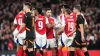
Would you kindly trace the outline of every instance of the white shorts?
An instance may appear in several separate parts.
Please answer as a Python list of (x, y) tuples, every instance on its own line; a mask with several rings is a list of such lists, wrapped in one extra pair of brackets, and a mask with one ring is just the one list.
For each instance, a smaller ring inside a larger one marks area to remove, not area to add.
[(59, 35), (58, 40), (58, 46), (63, 46), (64, 45), (62, 41), (62, 35)]
[(18, 34), (18, 36), (16, 38), (15, 36), (18, 32), (18, 30), (16, 28), (13, 33), (14, 37), (14, 42), (17, 44), (23, 45), (24, 43), (23, 44), (23, 39), (27, 38), (26, 37), (26, 30), (22, 33)]
[(72, 43), (75, 36), (75, 34), (71, 37), (66, 37), (68, 36), (64, 33), (62, 33), (62, 36), (60, 38), (60, 43), (59, 41), (60, 44), (58, 45), (63, 46), (70, 46)]
[(54, 38), (50, 39), (47, 39), (47, 48), (50, 48), (48, 47), (53, 48), (57, 47), (56, 43), (56, 39)]
[(35, 48), (43, 48), (43, 49), (47, 48), (47, 39), (46, 34), (42, 35), (41, 35), (37, 33), (36, 34), (36, 38), (34, 44), (35, 42), (34, 47)]

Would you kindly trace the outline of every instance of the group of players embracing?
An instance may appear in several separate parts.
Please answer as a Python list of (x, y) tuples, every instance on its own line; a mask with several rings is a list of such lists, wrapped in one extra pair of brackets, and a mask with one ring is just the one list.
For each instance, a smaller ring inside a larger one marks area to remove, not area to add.
[[(68, 8), (66, 8), (63, 6), (61, 7), (61, 11), (57, 18), (53, 17), (52, 14), (52, 10), (50, 8), (46, 8), (44, 13), (43, 14), (42, 8), (37, 7), (35, 8), (31, 8), (33, 7), (30, 2), (25, 2), (22, 6), (20, 11), (16, 16), (14, 22), (14, 29), (13, 33), (14, 37), (14, 41), (17, 45), (16, 56), (39, 56), (41, 55), (46, 56), (50, 55), (47, 53), (49, 49), (50, 50), (52, 51), (52, 56), (64, 56), (63, 54), (63, 50), (67, 49), (66, 50), (66, 52), (67, 56), (82, 56), (82, 54), (83, 52), (84, 56), (89, 56), (86, 46), (87, 45), (85, 40), (84, 31), (85, 27), (87, 24), (87, 23), (82, 13), (81, 12), (81, 7), (80, 5), (76, 5), (72, 8), (74, 9), (72, 10)], [(82, 51), (81, 53), (80, 50)], [(20, 9), (19, 7), (18, 9)]]

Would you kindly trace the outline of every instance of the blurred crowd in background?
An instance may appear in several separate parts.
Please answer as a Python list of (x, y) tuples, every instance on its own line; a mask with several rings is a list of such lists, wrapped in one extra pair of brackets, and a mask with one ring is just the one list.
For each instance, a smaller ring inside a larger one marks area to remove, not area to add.
[(39, 7), (43, 8), (44, 11), (46, 7), (50, 7), (52, 10), (53, 15), (55, 18), (56, 19), (60, 12), (60, 6), (62, 5), (66, 5), (66, 7), (70, 8), (72, 11), (73, 6), (77, 4), (80, 4), (82, 7), (82, 12), (84, 15), (87, 21), (88, 25), (88, 26), (85, 30), (86, 38), (88, 46), (88, 49), (100, 49), (100, 43), (99, 45), (100, 41), (100, 0), (2, 0), (2, 1), (0, 0), (0, 48), (1, 52), (3, 50), (13, 50), (15, 47), (15, 43), (14, 45), (12, 31), (13, 21), (16, 15), (19, 11), (18, 9), (23, 2), (31, 2), (34, 7)]

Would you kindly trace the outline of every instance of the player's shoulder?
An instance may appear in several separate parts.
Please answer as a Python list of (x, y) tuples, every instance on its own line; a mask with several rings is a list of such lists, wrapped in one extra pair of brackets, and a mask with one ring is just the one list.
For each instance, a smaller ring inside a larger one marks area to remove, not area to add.
[(80, 14), (81, 15), (77, 15), (77, 20), (79, 20), (80, 22), (80, 20), (84, 21), (84, 17)]
[(26, 14), (25, 12), (25, 17), (28, 18), (26, 17), (31, 17), (31, 12), (27, 12)]
[(73, 12), (69, 14), (72, 16), (76, 16), (77, 15)]
[(36, 16), (40, 19), (38, 20), (46, 20), (46, 17), (41, 15)]
[(21, 11), (17, 14), (20, 15), (25, 15), (25, 12)]
[(83, 16), (81, 14), (76, 17), (80, 18), (83, 18)]
[(20, 12), (15, 16), (18, 17), (23, 17), (25, 14), (26, 13)]

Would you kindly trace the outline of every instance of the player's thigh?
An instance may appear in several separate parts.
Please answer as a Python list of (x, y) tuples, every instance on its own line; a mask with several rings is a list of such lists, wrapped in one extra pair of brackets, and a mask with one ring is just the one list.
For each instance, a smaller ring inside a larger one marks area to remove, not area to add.
[(82, 51), (85, 52), (87, 51), (87, 47), (82, 47)]
[(19, 36), (23, 38), (21, 39), (25, 39), (26, 37), (26, 30), (18, 35), (21, 35)]
[(50, 39), (50, 47), (53, 48), (57, 47), (56, 43), (56, 39), (55, 38), (51, 38), (53, 39)]
[(17, 36), (19, 44), (22, 45), (24, 44), (23, 38), (19, 35)]
[(81, 48), (81, 42), (82, 44), (81, 37), (78, 37), (80, 36), (76, 34), (76, 35), (73, 41), (71, 46), (73, 47), (80, 48)]
[(16, 35), (18, 32), (17, 28), (13, 31), (13, 35)]
[(26, 40), (28, 44), (27, 43), (27, 48), (30, 48), (28, 49), (33, 48), (34, 44), (33, 39), (29, 39), (27, 40)]
[(50, 39), (47, 39), (47, 48), (49, 48), (50, 44)]
[(47, 48), (47, 38), (46, 37), (42, 37), (42, 43), (41, 41), (42, 47), (43, 49)]
[(63, 36), (59, 35), (58, 42), (58, 46), (63, 46), (62, 37)]
[(34, 48), (41, 48), (42, 46), (42, 38), (40, 37), (36, 37), (34, 44)]
[(73, 37), (68, 37), (67, 42), (67, 46), (70, 46), (71, 45), (73, 41)]
[(17, 45), (18, 43), (18, 38), (14, 36), (14, 41)]
[(64, 32), (62, 35), (62, 41), (66, 47), (66, 44), (68, 40), (68, 38), (66, 34)]

